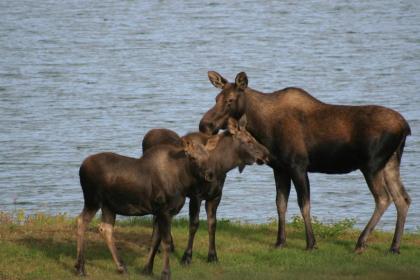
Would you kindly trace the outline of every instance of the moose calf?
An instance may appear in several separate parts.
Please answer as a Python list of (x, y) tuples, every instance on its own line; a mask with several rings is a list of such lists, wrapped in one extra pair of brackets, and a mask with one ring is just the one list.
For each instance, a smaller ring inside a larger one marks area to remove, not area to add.
[(119, 272), (124, 273), (126, 269), (118, 254), (113, 238), (113, 227), (115, 222), (116, 214), (128, 216), (140, 216), (152, 213), (156, 218), (156, 228), (144, 273), (152, 273), (155, 253), (162, 239), (163, 247), (163, 264), (162, 279), (170, 279), (169, 255), (171, 218), (178, 213), (184, 204), (186, 196), (202, 190), (195, 189), (196, 186), (205, 187), (203, 178), (212, 176), (213, 172), (208, 166), (209, 154), (202, 145), (185, 143), (178, 147), (171, 145), (161, 145), (151, 148), (139, 159), (127, 157), (112, 153), (101, 153), (87, 157), (80, 167), (79, 175), (84, 197), (84, 208), (77, 220), (77, 261), (75, 267), (79, 275), (85, 275), (84, 240), (84, 234), (87, 226), (98, 210), (102, 209), (102, 222), (99, 229), (105, 239)]
[(205, 182), (207, 191), (200, 194), (189, 195), (190, 200), (189, 205), (189, 237), (188, 244), (181, 261), (184, 264), (190, 264), (192, 257), (192, 250), (194, 238), (199, 225), (199, 213), (202, 200), (206, 201), (205, 206), (207, 217), (209, 236), (208, 262), (217, 261), (217, 256), (215, 244), (216, 220), (216, 212), (222, 196), (222, 191), (227, 172), (237, 167), (241, 173), (245, 165), (250, 165), (256, 162), (259, 164), (267, 163), (269, 159), (269, 153), (267, 149), (256, 141), (246, 130), (243, 126), (239, 126), (238, 122), (234, 119), (230, 119), (226, 132), (211, 136), (198, 132), (190, 133), (181, 138), (173, 131), (166, 129), (153, 129), (146, 134), (142, 142), (143, 152), (147, 151), (149, 148), (163, 144), (171, 144), (177, 146), (184, 140), (198, 145), (203, 144), (209, 152), (209, 159), (208, 164), (214, 172), (214, 177)]

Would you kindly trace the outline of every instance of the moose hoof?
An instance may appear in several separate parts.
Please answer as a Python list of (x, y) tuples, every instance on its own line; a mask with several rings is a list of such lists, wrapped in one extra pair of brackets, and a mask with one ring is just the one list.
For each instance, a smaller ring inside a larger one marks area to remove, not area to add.
[(149, 266), (145, 266), (142, 271), (142, 274), (147, 275), (152, 275), (153, 273), (153, 268)]
[(192, 261), (192, 254), (186, 253), (184, 253), (183, 257), (182, 255), (181, 264), (184, 265), (190, 265)]
[(400, 249), (398, 248), (392, 248), (388, 251), (392, 254), (397, 255), (401, 254), (400, 253)]
[(357, 245), (354, 252), (357, 254), (361, 254), (366, 250), (367, 246), (366, 244), (360, 244), (362, 245)]
[(277, 242), (274, 246), (275, 249), (282, 249), (286, 247), (286, 243), (284, 242)]
[(175, 252), (175, 247), (173, 242), (171, 242), (170, 245), (170, 251), (171, 253)]
[(121, 274), (125, 274), (127, 273), (127, 269), (125, 265), (123, 264), (122, 264), (118, 266), (117, 271), (117, 272)]
[(86, 272), (82, 270), (77, 270), (76, 273), (77, 276), (81, 277), (85, 277), (86, 276)]
[(313, 251), (319, 248), (315, 245), (311, 245), (313, 246), (308, 246), (306, 247), (306, 251)]
[(85, 270), (84, 265), (79, 264), (81, 263), (76, 263), (74, 267), (75, 267), (76, 271), (76, 275), (82, 277), (86, 276), (86, 274)]
[(161, 280), (170, 280), (171, 276), (170, 278), (170, 272), (168, 271), (163, 271), (161, 274)]
[(210, 253), (208, 254), (208, 258), (207, 260), (209, 263), (214, 262), (218, 262), (218, 258), (216, 253)]

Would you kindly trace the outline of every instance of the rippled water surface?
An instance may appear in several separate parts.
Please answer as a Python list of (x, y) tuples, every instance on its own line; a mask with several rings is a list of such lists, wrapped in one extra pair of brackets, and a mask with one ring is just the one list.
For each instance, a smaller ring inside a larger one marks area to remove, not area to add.
[[(232, 80), (239, 71), (248, 73), (250, 87), (267, 92), (290, 86), (302, 87), (323, 101), (338, 104), (379, 104), (398, 110), (410, 123), (413, 135), (408, 138), (401, 168), (403, 181), (413, 201), (405, 228), (415, 231), (420, 223), (419, 153), (420, 149), (420, 7), (417, 1), (310, 1), (204, 1), (6, 1), (0, 3), (0, 211), (24, 209), (29, 213), (40, 211), (51, 213), (65, 212), (75, 216), (81, 211), (83, 200), (78, 180), (78, 169), (82, 160), (88, 155), (102, 151), (111, 151), (134, 157), (140, 156), (140, 140), (149, 129), (159, 127), (171, 128), (181, 134), (196, 130), (202, 114), (213, 105), (217, 90), (207, 80), (207, 70), (215, 70)], [(355, 218), (359, 227), (368, 221), (374, 208), (373, 199), (359, 171), (346, 175), (311, 174), (312, 213), (324, 222), (336, 221), (345, 218)], [(274, 181), (270, 167), (251, 166), (241, 175), (235, 170), (229, 174), (219, 212), (218, 217), (261, 223), (276, 217)], [(396, 208), (391, 205), (378, 226), (391, 230), (395, 224)], [(289, 202), (288, 217), (299, 214), (294, 189)]]

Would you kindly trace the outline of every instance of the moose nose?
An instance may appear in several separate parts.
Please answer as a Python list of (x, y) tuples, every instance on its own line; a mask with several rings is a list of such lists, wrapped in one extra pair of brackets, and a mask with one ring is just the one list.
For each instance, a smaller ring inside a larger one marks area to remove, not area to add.
[(199, 129), (201, 133), (202, 132), (206, 134), (210, 135), (214, 133), (214, 126), (213, 124), (209, 122), (201, 121), (199, 125)]
[(270, 158), (269, 155), (266, 155), (263, 160), (265, 164), (268, 164), (270, 162)]
[(257, 159), (256, 163), (259, 165), (268, 164), (269, 162), (269, 156), (265, 155), (262, 157)]

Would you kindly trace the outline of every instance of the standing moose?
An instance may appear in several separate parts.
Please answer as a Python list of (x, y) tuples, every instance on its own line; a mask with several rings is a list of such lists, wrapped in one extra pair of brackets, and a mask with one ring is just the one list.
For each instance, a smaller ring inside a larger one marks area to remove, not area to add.
[(208, 75), (211, 83), (221, 91), (216, 98), (216, 104), (201, 119), (199, 129), (204, 133), (213, 134), (226, 126), (229, 116), (238, 119), (245, 115), (247, 119), (247, 130), (261, 143), (268, 148), (273, 159), (270, 165), (273, 169), (276, 185), (276, 202), (279, 219), (276, 247), (280, 248), (286, 245), (285, 216), (292, 180), (296, 189), (300, 210), (304, 220), (306, 235), (306, 249), (314, 249), (316, 244), (310, 219), (310, 192), (308, 172), (315, 172), (333, 174), (341, 174), (360, 169), (374, 198), (376, 205), (373, 215), (361, 234), (356, 245), (356, 252), (361, 253), (366, 246), (366, 240), (391, 202), (394, 201), (397, 211), (397, 219), (395, 232), (390, 251), (399, 254), (400, 243), (409, 206), (411, 201), (400, 179), (399, 169), (406, 138), (410, 133), (410, 128), (407, 122), (398, 112), (379, 106), (348, 106), (327, 104), (318, 100), (300, 88), (288, 88), (268, 94), (259, 92), (248, 87), (248, 77), (243, 71), (237, 75), (234, 83), (230, 83), (218, 73), (210, 71)]
[(190, 264), (192, 260), (193, 244), (195, 235), (198, 229), (199, 223), (199, 213), (202, 200), (205, 200), (205, 206), (207, 217), (209, 238), (208, 257), (209, 262), (217, 261), (216, 245), (215, 241), (216, 235), (216, 215), (217, 209), (222, 197), (222, 193), (225, 180), (227, 173), (234, 168), (238, 167), (240, 172), (245, 168), (245, 165), (250, 165), (256, 162), (260, 164), (269, 162), (269, 152), (264, 146), (259, 143), (235, 120), (231, 118), (228, 122), (227, 129), (225, 132), (214, 135), (209, 135), (198, 132), (189, 133), (182, 137), (178, 136), (175, 132), (167, 129), (154, 129), (149, 131), (144, 137), (142, 142), (143, 152), (145, 152), (151, 148), (160, 145), (169, 145), (180, 146), (184, 141), (198, 145), (204, 145), (209, 152), (208, 166), (214, 173), (211, 181), (205, 182), (206, 186), (202, 187), (197, 186), (197, 189), (205, 189), (209, 191), (199, 194), (195, 193), (187, 195), (190, 199), (189, 204), (189, 233), (188, 244), (181, 261), (182, 264)]
[(153, 272), (154, 257), (162, 240), (163, 254), (163, 264), (162, 279), (170, 279), (169, 255), (171, 236), (171, 218), (178, 213), (184, 205), (186, 196), (194, 193), (207, 192), (207, 189), (197, 189), (197, 187), (205, 188), (204, 181), (213, 177), (214, 172), (209, 166), (209, 155), (204, 146), (187, 142), (178, 147), (171, 145), (161, 145), (151, 148), (139, 159), (127, 157), (112, 153), (101, 153), (90, 156), (84, 160), (79, 170), (80, 180), (84, 198), (84, 207), (77, 220), (77, 259), (75, 267), (78, 274), (85, 275), (85, 258), (84, 254), (85, 246), (85, 232), (88, 225), (98, 210), (102, 209), (102, 221), (99, 228), (104, 237), (119, 272), (124, 273), (126, 268), (118, 254), (114, 241), (113, 232), (116, 214), (127, 216), (141, 216), (152, 213), (156, 219), (152, 244), (144, 271), (147, 275)]

